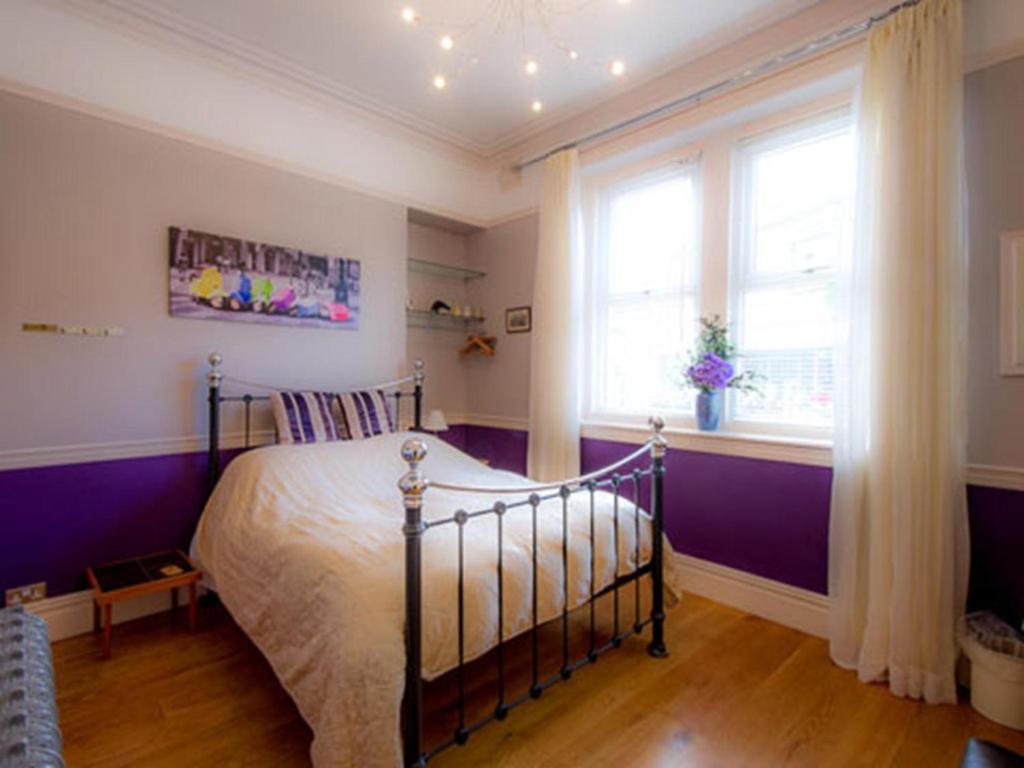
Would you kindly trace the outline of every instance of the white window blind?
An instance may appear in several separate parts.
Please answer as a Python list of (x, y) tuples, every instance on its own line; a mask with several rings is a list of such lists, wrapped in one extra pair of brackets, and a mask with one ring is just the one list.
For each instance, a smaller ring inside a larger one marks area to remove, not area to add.
[(686, 353), (693, 344), (697, 325), (700, 201), (698, 164), (692, 162), (601, 189), (597, 197), (595, 236), (593, 240), (591, 327), (588, 359), (590, 363), (590, 413), (612, 415), (641, 415), (691, 411), (693, 398), (680, 390), (681, 372)]
[(851, 246), (851, 221), (854, 163), (854, 150), (850, 117), (845, 112), (746, 141), (738, 149), (735, 159), (731, 312), (738, 346), (743, 355), (737, 368), (753, 370), (765, 376), (760, 385), (764, 396), (735, 392), (732, 401), (732, 420), (829, 429), (833, 420), (833, 354), (836, 323), (836, 271), (845, 250)]

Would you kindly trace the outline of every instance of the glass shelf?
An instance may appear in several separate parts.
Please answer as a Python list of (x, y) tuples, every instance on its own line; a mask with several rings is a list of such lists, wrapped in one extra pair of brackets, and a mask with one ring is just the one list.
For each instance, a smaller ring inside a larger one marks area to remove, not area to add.
[(484, 323), (484, 318), (477, 318), (439, 314), (424, 310), (416, 310), (406, 309), (407, 325), (411, 327), (445, 330), (466, 331), (480, 326)]
[(408, 258), (407, 263), (409, 272), (418, 272), (446, 278), (468, 280), (481, 278), (486, 276), (485, 272), (477, 270), (454, 266), (420, 259)]

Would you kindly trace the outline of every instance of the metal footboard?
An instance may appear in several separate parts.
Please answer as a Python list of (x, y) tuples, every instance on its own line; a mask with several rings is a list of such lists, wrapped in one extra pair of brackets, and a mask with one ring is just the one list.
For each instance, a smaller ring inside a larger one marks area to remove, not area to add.
[[(475, 731), (496, 720), (503, 720), (511, 710), (530, 700), (539, 698), (547, 688), (570, 678), (576, 669), (591, 663), (629, 637), (652, 627), (648, 651), (654, 658), (668, 655), (664, 640), (663, 521), (663, 484), (666, 443), (661, 433), (663, 421), (652, 418), (653, 436), (644, 446), (618, 462), (586, 475), (553, 483), (507, 488), (465, 486), (428, 480), (420, 467), (427, 454), (427, 445), (419, 438), (408, 439), (401, 450), (409, 471), (398, 481), (405, 507), (406, 573), (406, 669), (402, 719), (404, 766), (424, 766), (435, 755), (455, 745), (464, 745)], [(457, 530), (458, 665), (455, 669), (457, 692), (457, 727), (450, 737), (426, 751), (423, 744), (422, 591), (422, 540), (430, 529), (454, 525)], [(493, 712), (469, 723), (466, 716), (465, 655), (465, 527), (473, 518), (493, 517), (496, 525), (497, 631), (497, 696)], [(505, 515), (528, 508), (531, 516), (532, 544), (531, 554), (532, 624), (530, 631), (531, 682), (527, 691), (511, 698), (506, 689), (505, 638), (504, 594), (505, 588), (504, 535)], [(561, 617), (561, 665), (556, 675), (540, 677), (538, 631), (538, 507), (545, 501), (561, 499), (561, 559), (564, 589)], [(589, 624), (587, 653), (577, 658), (571, 658), (569, 635), (569, 499), (576, 494), (589, 495)], [(595, 556), (595, 493), (605, 488), (613, 494), (614, 575), (612, 585), (596, 591)], [(460, 509), (450, 516), (432, 520), (423, 519), (423, 497), (429, 488), (501, 496), (519, 495), (518, 500), (496, 501), (489, 507), (472, 511)], [(628, 489), (634, 503), (634, 571), (619, 576), (619, 501)], [(649, 562), (641, 564), (640, 483), (648, 477), (651, 484), (651, 556)], [(611, 592), (613, 599), (613, 626), (611, 639), (599, 646), (596, 622), (596, 601)], [(620, 592), (631, 584), (635, 591), (633, 621), (624, 627), (620, 615)], [(651, 578), (651, 610), (646, 617), (640, 611), (640, 579), (648, 574)], [(650, 456), (649, 466), (621, 473), (620, 469), (644, 456)]]

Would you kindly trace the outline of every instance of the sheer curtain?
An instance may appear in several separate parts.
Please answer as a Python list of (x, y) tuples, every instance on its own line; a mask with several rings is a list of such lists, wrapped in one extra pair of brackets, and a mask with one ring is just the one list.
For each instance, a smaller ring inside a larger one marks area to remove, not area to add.
[(531, 349), (528, 473), (534, 480), (551, 481), (578, 475), (580, 466), (579, 375), (582, 261), (580, 229), (579, 151), (569, 148), (547, 159), (543, 170), (538, 247), (535, 267)]
[(831, 653), (837, 665), (856, 670), (862, 681), (887, 680), (892, 693), (938, 702), (955, 702), (955, 621), (964, 608), (967, 571), (967, 533), (965, 480), (966, 264), (962, 127), (962, 0), (927, 0), (899, 12), (870, 30), (859, 104), (860, 189), (854, 254), (845, 272), (845, 342), (838, 357), (836, 427), (830, 539)]

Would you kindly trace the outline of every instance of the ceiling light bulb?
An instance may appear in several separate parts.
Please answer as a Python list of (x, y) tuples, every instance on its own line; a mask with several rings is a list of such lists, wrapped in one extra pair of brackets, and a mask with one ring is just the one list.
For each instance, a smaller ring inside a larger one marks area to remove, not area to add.
[(433, 79), (433, 86), (438, 90), (443, 90), (447, 87), (447, 82), (446, 78), (442, 75), (438, 74)]
[(579, 59), (579, 53), (575, 50), (570, 50), (568, 54), (570, 59), (575, 60)]
[(616, 60), (611, 63), (610, 68), (610, 72), (615, 76), (622, 76), (625, 72), (625, 64), (620, 60)]
[(452, 50), (454, 46), (454, 41), (452, 37), (448, 35), (444, 35), (440, 40), (440, 47), (445, 50), (448, 51)]
[(538, 63), (534, 60), (528, 60), (524, 66), (524, 71), (529, 75), (536, 75), (539, 69)]
[(543, 103), (539, 100), (534, 100), (531, 105), (531, 110), (535, 113), (540, 113), (543, 109)]
[(418, 17), (417, 13), (414, 8), (406, 6), (402, 9), (401, 14), (401, 18), (407, 23), (413, 23), (417, 21)]
[(630, 4), (630, 0), (618, 0), (619, 4), (624, 6)]

